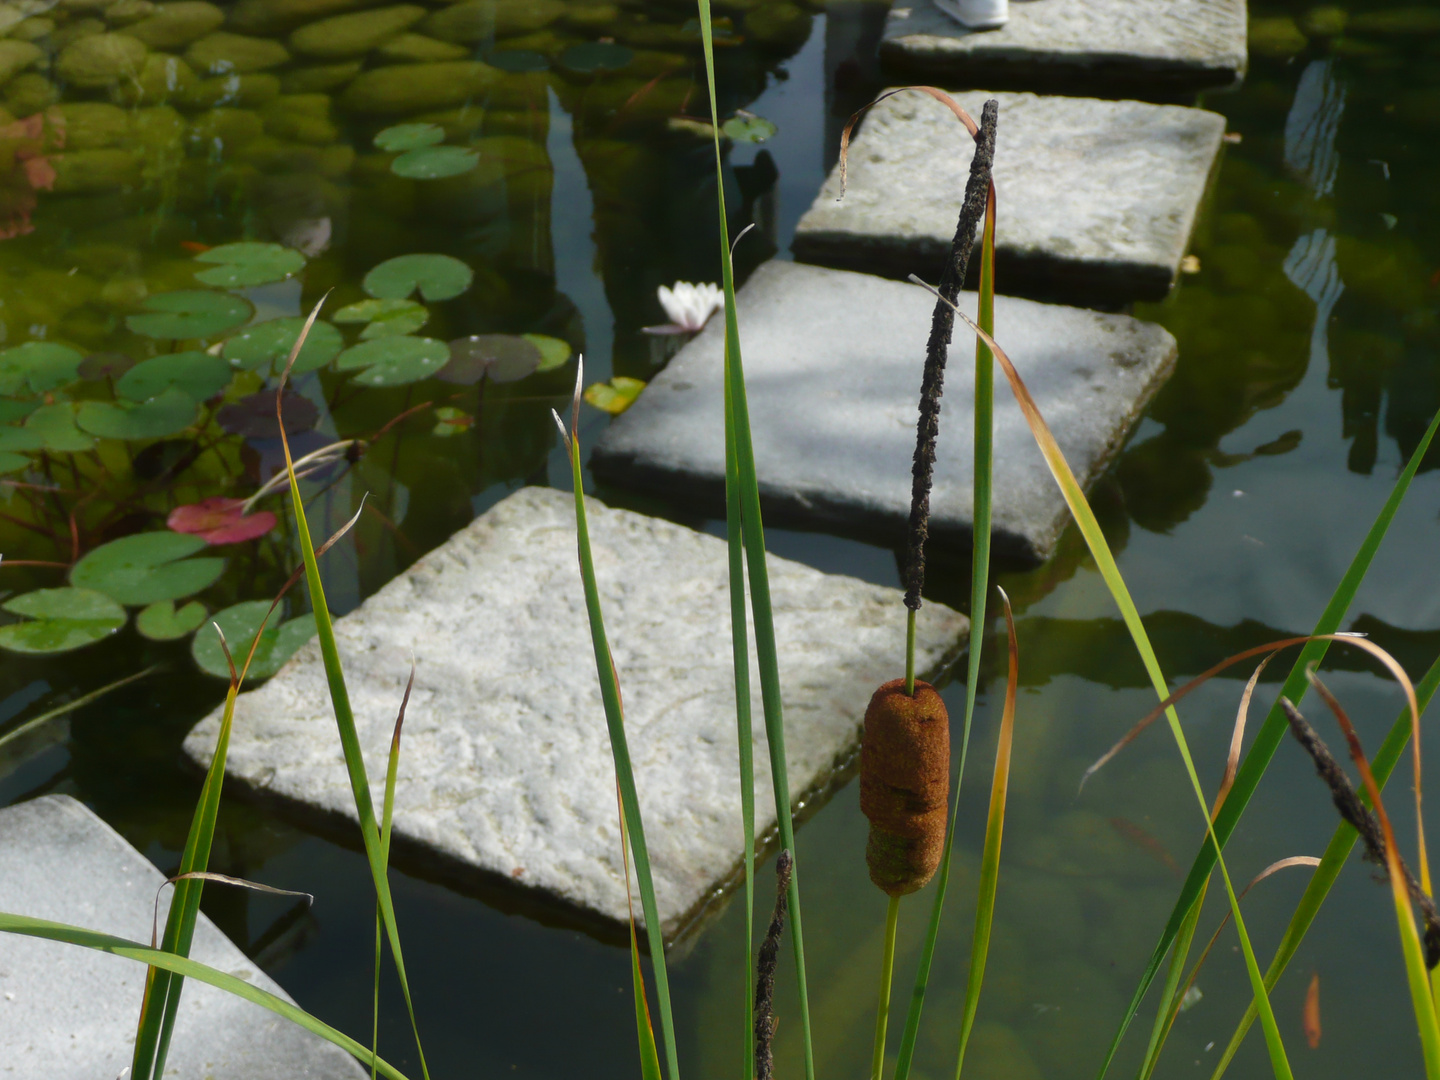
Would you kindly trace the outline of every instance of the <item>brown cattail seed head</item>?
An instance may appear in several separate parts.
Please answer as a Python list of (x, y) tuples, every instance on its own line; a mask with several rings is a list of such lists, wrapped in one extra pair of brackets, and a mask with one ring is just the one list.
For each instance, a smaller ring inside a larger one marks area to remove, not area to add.
[(937, 869), (943, 853), (946, 831), (950, 762), (948, 713), (938, 692), (929, 684), (916, 679), (913, 697), (906, 694), (903, 678), (883, 684), (874, 694), (866, 710), (861, 752), (860, 807), (871, 823), (866, 855), (872, 881), (884, 892), (897, 897), (913, 892), (927, 884)]

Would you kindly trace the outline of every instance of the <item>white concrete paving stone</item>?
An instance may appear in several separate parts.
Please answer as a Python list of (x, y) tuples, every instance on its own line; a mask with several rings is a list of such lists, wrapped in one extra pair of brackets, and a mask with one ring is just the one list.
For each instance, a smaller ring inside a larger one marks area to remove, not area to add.
[(1168, 101), (1207, 90), (1233, 86), (1243, 78), (1247, 63), (1247, 0), (1011, 0), (1009, 22), (1000, 29), (971, 32), (935, 7), (931, 0), (898, 0), (888, 16), (880, 48), (882, 61), (897, 71), (913, 73), (952, 87), (984, 85)]
[[(375, 797), (380, 799), (392, 730), (414, 652), (417, 667), (404, 727), (394, 823), (397, 862), (433, 868), (462, 885), (527, 887), (608, 934), (622, 930), (627, 914), (613, 767), (577, 561), (573, 495), (532, 486), (512, 494), (336, 622), (336, 633)], [(725, 542), (693, 530), (589, 500), (589, 523), (609, 638), (623, 693), (626, 721), (665, 937), (670, 943), (695, 929), (741, 871), (742, 843)], [(866, 704), (875, 687), (902, 670), (906, 615), (899, 592), (772, 557), (769, 562), (783, 692), (791, 798), (811, 809), (848, 776)], [(274, 679), (239, 699), (227, 764), (228, 777), (265, 794), (323, 815), (355, 818), (318, 646), (312, 640)], [(957, 652), (969, 625), (963, 616), (941, 605), (927, 603), (919, 614), (918, 668), (936, 670)], [(753, 676), (757, 829), (762, 836), (775, 825), (757, 671)], [(218, 712), (199, 724), (185, 742), (187, 755), (208, 762), (217, 730)]]
[[(114, 1080), (130, 1063), (147, 967), (131, 960), (59, 942), (0, 933), (0, 1077), (4, 1080)], [(50, 795), (0, 810), (0, 910), (75, 925), (142, 942), (150, 940), (155, 897), (165, 878), (150, 862), (89, 809), (69, 796)], [(165, 1075), (210, 1080), (361, 1080), (369, 1074), (346, 1052), (260, 1006), (194, 980), (186, 980)], [(191, 957), (282, 997), (289, 997), (202, 914), (198, 920)], [(163, 927), (172, 890), (166, 889), (158, 913)]]
[[(737, 295), (737, 306), (758, 475), (769, 521), (868, 533), (899, 544), (908, 515), (918, 395), (935, 298), (912, 283), (774, 260), (759, 267)], [(1025, 380), (1081, 484), (1087, 485), (1102, 472), (1173, 367), (1177, 345), (1166, 329), (1130, 318), (1000, 296), (995, 307), (996, 338)], [(723, 514), (723, 322), (717, 318), (675, 357), (601, 439), (591, 460), (596, 477), (611, 483), (709, 503), (711, 512)], [(997, 365), (995, 379), (993, 543), (997, 558), (1031, 565), (1047, 558), (1071, 517)], [(931, 517), (931, 546), (969, 547), (972, 522), (973, 336), (957, 325), (944, 391)], [(963, 293), (961, 307), (975, 317), (976, 294)]]
[[(1224, 117), (1203, 110), (1133, 102), (975, 91), (953, 95), (977, 120), (988, 97), (1000, 102), (994, 177), (997, 194), (996, 286), (1006, 294), (1105, 306), (1164, 298), (1177, 276), (1224, 133)], [(850, 148), (847, 185), (842, 201), (838, 163), (796, 229), (794, 255), (805, 261), (904, 278), (913, 272), (935, 281), (949, 254), (974, 145), (948, 107), (913, 90), (885, 99), (867, 113)]]

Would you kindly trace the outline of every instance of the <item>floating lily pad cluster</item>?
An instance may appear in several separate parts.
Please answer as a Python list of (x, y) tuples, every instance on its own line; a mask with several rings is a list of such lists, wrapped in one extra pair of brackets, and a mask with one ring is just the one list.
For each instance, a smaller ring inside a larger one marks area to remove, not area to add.
[[(63, 341), (30, 341), (0, 351), (0, 473), (24, 480), (18, 491), (46, 491), (60, 462), (77, 489), (96, 479), (119, 489), (99, 492), (103, 502), (138, 506), (207, 451), (273, 446), (281, 433), (315, 439), (321, 418), (318, 395), (286, 389), (277, 418), (274, 382), (290, 359), (306, 320), (295, 315), (260, 320), (245, 290), (291, 279), (307, 266), (304, 254), (278, 244), (244, 241), (201, 250), (195, 257), (195, 287), (148, 296), (124, 321), (132, 336), (152, 342), (149, 358), (114, 352), (87, 354)], [(234, 546), (255, 542), (279, 526), (275, 512), (255, 506), (268, 488), (247, 499), (218, 493), (162, 511), (138, 510), (118, 526), (145, 530), (108, 540), (74, 560), (69, 551), (81, 533), (56, 525), (61, 583), (0, 599), (0, 649), (29, 654), (63, 653), (110, 638), (133, 621), (137, 633), (155, 642), (191, 638), (191, 653), (202, 671), (229, 678), (221, 632), (238, 668), (263, 622), (265, 626), (250, 667), (250, 678), (269, 677), (315, 632), (312, 615), (284, 620), (268, 599), (247, 600), (214, 612), (201, 596), (221, 579)], [(370, 270), (361, 283), (366, 296), (315, 322), (291, 366), (291, 377), (326, 370), (361, 387), (394, 388), (435, 376), (452, 384), (510, 383), (560, 366), (572, 356), (567, 342), (540, 335), (479, 335), (448, 342), (418, 334), (433, 321), (430, 305), (461, 297), (473, 284), (471, 267), (447, 254), (412, 254), (386, 260)], [(444, 131), (433, 125), (405, 124), (381, 132), (376, 144), (397, 153), (396, 172), (422, 179), (455, 174), (476, 165), (473, 151), (441, 145)], [(434, 409), (433, 435), (454, 436), (472, 430), (476, 416), (448, 404)], [(229, 474), (216, 469), (217, 483), (230, 484)], [(339, 442), (328, 464), (345, 455)]]
[(478, 165), (479, 155), (475, 150), (463, 147), (444, 145), (445, 131), (434, 123), (405, 123), (385, 128), (374, 137), (374, 145), (381, 150), (398, 154), (391, 162), (391, 169), (395, 174), (409, 179), (430, 180), (459, 175), (473, 170)]

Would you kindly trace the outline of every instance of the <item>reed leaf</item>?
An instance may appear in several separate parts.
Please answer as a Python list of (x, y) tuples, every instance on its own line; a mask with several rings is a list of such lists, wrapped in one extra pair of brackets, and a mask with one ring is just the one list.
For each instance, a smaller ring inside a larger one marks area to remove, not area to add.
[[(397, 780), (401, 741), (404, 719), (415, 678), (415, 665), (412, 658), (411, 670), (397, 715), (387, 766), (380, 833), (381, 847), (381, 861), (387, 872), (392, 827), (395, 789)], [(374, 1062), (378, 1057), (379, 1000), (382, 954), (383, 920), (377, 903), (375, 921), (372, 1019), (372, 1080), (375, 1075)]]
[[(1024, 383), (1003, 349), (998, 346), (993, 338), (957, 309), (957, 316), (985, 339), (1003, 370), (1033, 436), (1060, 489), (1118, 609), (1160, 698), (1167, 697), (1167, 685), (1140, 617), (1098, 523), (1074, 475)], [(1166, 716), (1206, 824), (1209, 841), (1214, 849), (1251, 981), (1260, 1007), (1260, 1015), (1273, 1070), (1278, 1080), (1290, 1080), (1292, 1073), (1239, 907), (1237, 897), (1223, 858), (1184, 732), (1173, 706), (1167, 707)]]
[[(710, 0), (697, 0), (712, 124), (722, 283), (725, 302), (725, 356), (727, 475), (727, 496), (738, 489), (739, 529), (748, 572), (762, 700), (780, 847), (791, 852), (794, 863), (787, 888), (804, 1050), (806, 1080), (815, 1080), (814, 1056), (800, 905), (799, 859), (794, 837), (776, 643), (758, 487), (740, 345), (727, 215), (714, 70), (713, 35)], [(734, 545), (732, 536), (731, 575), (732, 605), (736, 594)], [(727, 533), (733, 533), (732, 508), (727, 505)], [(732, 635), (744, 632), (742, 622), (737, 632), (732, 609)], [(740, 681), (737, 674), (737, 709), (739, 699)], [(748, 739), (748, 723), (740, 737)], [(730, 474), (733, 454), (734, 486)]]
[[(0, 932), (65, 943), (142, 962), (178, 978), (192, 978), (259, 1005), (340, 1047), (362, 1061), (371, 1058), (369, 1049), (290, 1002), (247, 981), (185, 957), (120, 937), (66, 924), (0, 911)], [(379, 1073), (389, 1080), (409, 1080), (403, 1072), (381, 1059), (376, 1063)]]

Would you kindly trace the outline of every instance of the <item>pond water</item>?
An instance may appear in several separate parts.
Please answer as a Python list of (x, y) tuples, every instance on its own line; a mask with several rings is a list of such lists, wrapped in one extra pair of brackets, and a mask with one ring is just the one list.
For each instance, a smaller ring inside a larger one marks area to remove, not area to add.
[[(715, 278), (713, 170), (692, 8), (684, 4), (501, 0), (494, 22), (462, 18), (470, 8), (384, 10), (460, 43), (432, 58), (450, 66), (427, 83), (385, 75), (425, 43), (405, 37), (357, 78), (354, 42), (290, 38), (297, 12), (335, 13), (323, 0), (242, 0), (224, 13), (251, 41), (196, 47), (223, 14), (201, 3), (158, 25), (146, 1), (27, 3), (0, 4), (27, 18), (0, 51), (0, 138), (15, 161), (0, 196), (0, 346), (60, 342), (96, 359), (69, 399), (108, 402), (128, 363), (173, 349), (132, 317), (212, 265), (253, 271), (254, 251), (195, 259), (234, 241), (282, 242), (307, 256), (297, 276), (240, 290), (261, 320), (296, 316), (331, 288), (329, 311), (387, 296), (366, 275), (384, 261), (418, 251), (458, 258), (475, 276), (463, 293), (386, 313), (427, 319), (421, 336), (510, 335), (508, 349), (525, 333), (585, 351), (590, 379), (652, 376), (666, 352), (640, 328), (663, 321), (656, 285)], [(1253, 643), (1310, 629), (1440, 400), (1440, 186), (1440, 8), (1353, 3), (1348, 28), (1305, 4), (1262, 0), (1244, 88), (1205, 99), (1233, 131), (1191, 247), (1199, 262), (1166, 302), (1136, 309), (1179, 338), (1179, 367), (1091, 496), (1172, 680)], [(1022, 661), (1014, 775), (990, 974), (967, 1064), (975, 1076), (1092, 1077), (1201, 837), (1198, 816), (1171, 738), (1157, 726), (1076, 796), (1081, 771), (1154, 702), (1107, 593), (1072, 528), (1049, 566), (997, 577), (1016, 600)], [(343, 613), (518, 485), (569, 483), (547, 411), (569, 389), (573, 362), (517, 379), (413, 379), (378, 360), (348, 383), (339, 360), (301, 378), (301, 451), (359, 438), (353, 457), (313, 477), (317, 533), (339, 525), (369, 491), (372, 506), (326, 568), (331, 605)], [(396, 870), (394, 888), (433, 1075), (633, 1077), (637, 1069), (627, 953), (566, 927), (543, 925), (501, 898), (467, 897)], [(162, 868), (176, 865), (199, 786), (178, 755), (182, 735), (222, 697), (223, 683), (194, 666), (188, 640), (149, 641), (130, 628), (77, 654), (0, 656), (0, 731), (151, 663), (161, 672), (0, 751), (0, 805), (59, 791), (84, 800)], [(718, 52), (721, 116), (746, 108), (779, 127), (766, 143), (731, 145), (725, 175), (733, 222), (761, 225), (739, 249), (740, 273), (780, 253), (835, 157), (843, 118), (881, 84), (871, 56), (885, 11), (878, 3), (719, 5), (737, 37)], [(209, 888), (204, 909), (305, 1007), (352, 1034), (369, 1031), (372, 892), (358, 852), (227, 797), (211, 869), (317, 894), (309, 913), (276, 899)], [(70, 562), (72, 516), (81, 549), (158, 528), (178, 503), (252, 494), (278, 461), (275, 438), (204, 412), (205, 458), (186, 462), (179, 442), (106, 442), (96, 457), (79, 452), (98, 422), (52, 390), (50, 476), (7, 475), (63, 490), (0, 487), (0, 548), (7, 561)], [(1294, 1064), (1305, 1076), (1418, 1075), (1419, 1051), (1386, 895), (1363, 865), (1350, 865), (1273, 999)], [(848, 788), (799, 832), (818, 1068), (825, 1078), (866, 1075), (885, 903), (863, 868), (866, 825)], [(1394, 650), (1417, 678), (1440, 648), (1440, 594), (1431, 589), (1440, 485), (1431, 471), (1419, 476), (1347, 621)], [(928, 1080), (952, 1073), (998, 707), (995, 666), (986, 662), (948, 912), (915, 1071)], [(741, 1057), (740, 907), (734, 904), (672, 968), (683, 1069), (691, 1076), (734, 1076)], [(1284, 744), (1227, 852), (1238, 884), (1283, 856), (1321, 852), (1335, 815), (1300, 753)], [(1223, 935), (1160, 1065), (1160, 1076), (1207, 1076), (1249, 996), (1234, 937)], [(295, 557), (283, 514), (269, 536), (225, 549), (225, 570), (200, 596), (211, 612), (274, 593)], [(826, 570), (897, 585), (895, 553), (843, 536), (772, 530), (772, 550)], [(1244, 675), (1238, 668), (1194, 695), (1181, 712), (1206, 786), (1217, 784)], [(1373, 749), (1401, 705), (1396, 689), (1352, 657), (1336, 657), (1333, 682)], [(1306, 870), (1286, 870), (1245, 900), (1251, 935), (1266, 960), (1303, 888)], [(415, 180), (371, 140), (401, 120), (435, 124), (446, 153), (412, 166), (455, 175)], [(792, 973), (781, 965), (779, 1075), (802, 1074)], [(387, 984), (381, 1048), (401, 1067), (418, 1072), (396, 988)], [(903, 905), (896, 1000), (906, 998), (928, 899)], [(63, 584), (63, 568), (6, 566), (4, 598)], [(963, 605), (968, 561), (938, 559), (931, 596)], [(144, 36), (138, 79), (116, 80), (114, 28)], [(1306, 1048), (1301, 1004), (1312, 973), (1320, 974), (1323, 1043)], [(266, 384), (266, 353), (225, 390), (232, 403)], [(1252, 1033), (1232, 1073), (1267, 1075), (1264, 1047)], [(722, 527), (646, 499), (644, 508), (714, 532)], [(1149, 1014), (1135, 1027), (1118, 1067), (1133, 1071)], [(587, 408), (581, 436), (592, 445), (608, 416)], [(397, 29), (355, 23), (346, 32), (392, 39)], [(468, 61), (478, 54), (505, 68), (482, 78)], [(1201, 934), (1222, 915), (1212, 894)], [(958, 716), (964, 687), (945, 691)]]

